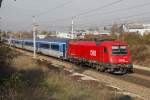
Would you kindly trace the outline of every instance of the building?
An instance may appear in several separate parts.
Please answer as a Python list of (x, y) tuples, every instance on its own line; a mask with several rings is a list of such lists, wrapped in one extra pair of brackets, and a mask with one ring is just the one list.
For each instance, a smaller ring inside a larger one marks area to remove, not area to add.
[(43, 39), (47, 37), (47, 35), (44, 35), (40, 34), (36, 36), (40, 39)]
[(111, 32), (106, 30), (102, 30), (104, 31), (100, 31), (100, 35), (104, 36), (102, 35), (106, 36), (104, 35), (108, 36), (112, 33)]
[(125, 32), (134, 33), (132, 32), (139, 33), (141, 35), (145, 35), (143, 34), (148, 33), (150, 32), (150, 24), (125, 24), (123, 25), (122, 26), (123, 32)]
[(77, 35), (75, 33), (73, 34), (70, 32), (57, 32), (56, 37), (60, 38), (64, 38), (73, 39), (77, 38)]

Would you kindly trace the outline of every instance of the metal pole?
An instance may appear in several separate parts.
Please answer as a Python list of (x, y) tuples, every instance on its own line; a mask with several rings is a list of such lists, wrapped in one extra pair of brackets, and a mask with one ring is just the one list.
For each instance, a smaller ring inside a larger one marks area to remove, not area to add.
[(2, 43), (2, 37), (1, 26), (1, 20), (2, 18), (0, 16), (0, 40)]
[(34, 51), (33, 58), (36, 58), (36, 19), (34, 15), (33, 18), (33, 43)]
[(72, 30), (71, 34), (72, 33), (71, 37), (73, 40), (74, 36), (74, 19), (72, 17)]
[(12, 45), (12, 35), (10, 35), (9, 40), (10, 48)]
[(21, 31), (19, 34), (19, 37), (21, 40), (22, 36)]

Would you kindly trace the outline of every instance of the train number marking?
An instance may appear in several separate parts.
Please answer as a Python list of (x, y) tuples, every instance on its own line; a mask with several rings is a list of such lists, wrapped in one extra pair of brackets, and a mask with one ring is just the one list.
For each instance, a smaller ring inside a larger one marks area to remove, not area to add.
[(96, 56), (96, 50), (90, 50), (90, 55), (92, 56)]

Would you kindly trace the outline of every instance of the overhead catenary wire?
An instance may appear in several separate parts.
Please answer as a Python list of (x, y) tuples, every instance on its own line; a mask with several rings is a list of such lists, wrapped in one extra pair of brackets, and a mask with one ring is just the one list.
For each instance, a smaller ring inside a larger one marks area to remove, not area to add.
[[(111, 23), (107, 23), (103, 25), (91, 25), (91, 23), (86, 23), (85, 25), (85, 23), (82, 25), (78, 24), (80, 25), (75, 25), (76, 27), (99, 27), (112, 26), (112, 24), (115, 22), (109, 22)], [(143, 12), (145, 13), (141, 13), (127, 16), (115, 18), (116, 19), (108, 19), (113, 21), (118, 19), (118, 20), (122, 18), (127, 18), (134, 17), (138, 16), (138, 17), (142, 15), (143, 14), (150, 14), (150, 12)], [(59, 27), (63, 28), (69, 27), (71, 26), (58, 26), (54, 25), (56, 26), (48, 26), (50, 27), (54, 27), (61, 28)], [(118, 23), (120, 25), (123, 23), (131, 23), (131, 21), (129, 22), (120, 22), (120, 24)], [(147, 18), (148, 18), (148, 17), (147, 16)], [(106, 19), (106, 21), (107, 21), (107, 20)], [(150, 20), (149, 19), (149, 21), (150, 21)], [(89, 25), (90, 26), (88, 26), (88, 25)]]
[(72, 17), (77, 17), (81, 16), (95, 12), (101, 10), (105, 8), (110, 7), (119, 3), (125, 0), (116, 0), (118, 1), (114, 1), (110, 3), (96, 8), (89, 10), (85, 12), (80, 13)]
[[(113, 2), (112, 2), (103, 6), (92, 9), (85, 12), (82, 12), (73, 16), (71, 16), (66, 18), (58, 19), (51, 22), (54, 22), (59, 21), (60, 23), (61, 19), (63, 21), (71, 20), (72, 18), (79, 17), (83, 16), (86, 17), (85, 15), (92, 16), (87, 14), (90, 14), (94, 12), (98, 12), (96, 11), (101, 10), (105, 8), (105, 7), (109, 7), (119, 3), (123, 1), (124, 0), (118, 0)], [(120, 9), (113, 11), (105, 12), (102, 14), (113, 13), (120, 11), (132, 9), (140, 8), (146, 6), (148, 6), (150, 3), (149, 1), (148, 3), (144, 3), (140, 5), (138, 5), (131, 7)], [(128, 16), (123, 17), (124, 18), (126, 18), (126, 19), (130, 17), (130, 18), (133, 17), (140, 15), (142, 14), (140, 12), (140, 14), (139, 14)], [(120, 20), (122, 17), (119, 17), (120, 18), (115, 18), (118, 20)], [(143, 14), (144, 14), (146, 13), (142, 13)]]
[(142, 3), (144, 4), (137, 5), (130, 7), (119, 9), (111, 11), (104, 12), (96, 13), (91, 15), (83, 16), (84, 18), (87, 17), (88, 18), (92, 16), (92, 17), (95, 16), (99, 16), (99, 14), (104, 14), (102, 15), (106, 14), (110, 14), (115, 13), (121, 11), (121, 12), (129, 10), (137, 9), (138, 8), (142, 8), (150, 5), (150, 2), (146, 2), (148, 3)]
[[(102, 21), (114, 21), (112, 22), (118, 21), (124, 19), (129, 19), (135, 17), (137, 17), (145, 15), (149, 15), (150, 13), (150, 11), (145, 11), (147, 12), (144, 12), (136, 14), (125, 16), (111, 19), (105, 19)], [(90, 24), (98, 21), (96, 19), (96, 21), (85, 23), (83, 24)]]
[(74, 1), (72, 0), (67, 0), (67, 1), (53, 8), (47, 10), (36, 15), (34, 16), (40, 16), (46, 14), (50, 12), (61, 8), (66, 6), (67, 5), (72, 3)]
[(58, 19), (51, 22), (61, 21), (70, 20), (70, 19), (82, 16), (95, 12), (101, 10), (105, 8), (110, 7), (117, 4), (122, 2), (123, 1), (125, 0), (116, 0), (118, 1), (114, 1), (110, 3), (104, 5), (90, 10), (76, 14), (77, 15), (72, 15), (72, 16), (60, 19)]
[[(130, 10), (133, 9), (141, 8), (146, 6), (150, 5), (150, 2), (146, 2), (148, 3), (139, 4), (141, 5), (136, 5), (132, 7), (125, 8), (112, 11), (110, 11), (102, 13), (100, 14), (108, 14), (115, 13), (119, 11), (129, 10), (130, 8)], [(55, 22), (59, 20), (59, 22), (62, 21), (64, 21), (72, 19), (72, 17), (67, 17), (69, 18), (59, 19), (58, 19), (52, 22)], [(94, 15), (89, 15), (87, 16), (81, 16), (84, 17), (89, 17)], [(130, 16), (126, 16), (129, 17), (130, 17)], [(117, 19), (119, 19), (118, 17)], [(83, 13), (82, 12), (82, 14), (83, 14)], [(138, 13), (138, 15), (139, 15), (139, 14)], [(135, 16), (133, 16), (133, 17), (134, 17)], [(132, 17), (132, 16), (131, 16), (131, 17)]]
[[(112, 26), (114, 24), (114, 22), (107, 23), (102, 25), (92, 25), (90, 23), (85, 25), (85, 24), (82, 24), (82, 25), (79, 24), (79, 25), (75, 25), (76, 27), (81, 28), (82, 27), (82, 28), (85, 27), (85, 28), (96, 27), (98, 28), (98, 27)], [(138, 16), (138, 17), (144, 15), (144, 14), (147, 15), (147, 14), (150, 14), (150, 12), (142, 12), (142, 13), (134, 14), (134, 15), (125, 16), (125, 17), (119, 17), (114, 19), (120, 19), (120, 18), (130, 18), (130, 17), (135, 17)], [(150, 21), (149, 17), (143, 17), (139, 19), (139, 20), (138, 19), (135, 19), (138, 20), (139, 22), (147, 22)], [(126, 22), (117, 22), (117, 25), (122, 25), (122, 24), (130, 24), (130, 23), (133, 23), (132, 19), (131, 21), (126, 21)], [(58, 26), (60, 28), (61, 27), (61, 28), (66, 28), (71, 26)], [(53, 26), (53, 27), (57, 27), (57, 26)], [(147, 20), (146, 18), (148, 18)], [(141, 21), (140, 19), (142, 19)], [(143, 19), (145, 19), (143, 20)], [(113, 19), (112, 19), (113, 20)], [(136, 21), (137, 22), (137, 21)], [(90, 25), (89, 24), (90, 24)], [(89, 26), (88, 25), (89, 25)], [(51, 26), (50, 26), (51, 27)]]
[[(109, 23), (108, 23), (101, 25), (89, 25), (88, 27), (87, 23), (85, 26), (85, 24), (81, 25), (74, 25), (79, 28), (83, 27), (81, 28), (86, 27), (84, 28), (97, 27), (98, 28), (99, 27), (112, 26), (114, 24), (111, 22)], [(132, 23), (134, 21), (128, 21), (130, 22), (127, 21), (125, 22), (121, 22), (117, 23), (117, 25), (128, 24)], [(62, 28), (66, 28), (71, 26), (52, 26), (55, 27), (60, 28), (61, 27)], [(145, 19), (147, 20), (140, 20), (140, 22), (150, 21), (150, 19)], [(145, 17), (143, 18), (147, 18), (149, 17)], [(134, 15), (133, 17), (135, 17)], [(51, 27), (50, 25), (49, 27)], [(145, 13), (146, 13), (146, 12), (145, 11)], [(141, 14), (142, 14), (142, 13), (141, 12)], [(137, 15), (138, 15), (138, 14), (137, 13)], [(139, 15), (140, 15), (140, 14), (139, 13)], [(130, 16), (131, 16), (131, 15), (130, 14)]]
[[(114, 13), (119, 11), (130, 10), (130, 9), (137, 9), (137, 8), (141, 8), (141, 7), (148, 6), (150, 4), (150, 2), (147, 3), (144, 3), (140, 5), (137, 5), (137, 6), (132, 6), (133, 7), (125, 8), (125, 9), (118, 9), (118, 10), (114, 10), (114, 11), (108, 11), (108, 12), (105, 12), (103, 13), (103, 12), (101, 14), (109, 14), (109, 13)], [(89, 15), (90, 14), (92, 13), (93, 14), (95, 12), (102, 10), (104, 8), (100, 9), (100, 7), (97, 7), (97, 11), (95, 7), (94, 9), (91, 9), (92, 12), (90, 12), (90, 10), (85, 12), (82, 12), (74, 16), (81, 17), (82, 16), (82, 17), (93, 16), (93, 15)], [(50, 11), (54, 11), (52, 9), (56, 10), (59, 9), (73, 2), (73, 0), (68, 0), (68, 1), (66, 1), (66, 2), (58, 6), (48, 10), (44, 12), (38, 13), (42, 15), (49, 13)], [(62, 19), (59, 20), (59, 19), (56, 20), (55, 21), (59, 21), (60, 22), (60, 20), (62, 20), (63, 21), (71, 20), (73, 16)], [(123, 16), (123, 18), (125, 18), (125, 19), (129, 19), (129, 18), (132, 19), (133, 18), (132, 15), (131, 16)], [(137, 16), (138, 17), (141, 15), (142, 17), (144, 14), (143, 15), (142, 14), (137, 15), (133, 17), (136, 17)], [(116, 19), (117, 20), (121, 18), (122, 19), (122, 17), (119, 18), (116, 18), (111, 20), (115, 20)], [(92, 10), (94, 10), (95, 9), (96, 11), (93, 12)], [(119, 2), (117, 3), (116, 1), (116, 4), (121, 3)], [(69, 3), (69, 1), (72, 1), (72, 2)], [(122, 0), (118, 0), (118, 1), (122, 1)], [(104, 6), (100, 6), (106, 8), (104, 7), (105, 5)], [(106, 4), (106, 5), (109, 5), (109, 4)], [(109, 7), (113, 5), (108, 6)], [(107, 19), (106, 20), (108, 21)], [(63, 5), (61, 6), (61, 5)], [(44, 13), (42, 14), (42, 13)], [(86, 15), (88, 15), (86, 16)], [(64, 19), (66, 19), (64, 20)], [(111, 4), (111, 3), (110, 3)], [(113, 4), (114, 5), (114, 4)], [(99, 8), (99, 9), (98, 8)], [(149, 13), (149, 12), (148, 12)], [(85, 14), (84, 14), (85, 13)], [(144, 19), (143, 20), (144, 20)]]

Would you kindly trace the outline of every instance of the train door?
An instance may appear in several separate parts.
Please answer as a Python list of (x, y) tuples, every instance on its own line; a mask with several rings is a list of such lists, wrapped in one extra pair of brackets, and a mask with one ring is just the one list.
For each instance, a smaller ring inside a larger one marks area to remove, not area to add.
[(103, 58), (104, 56), (103, 61), (104, 63), (108, 63), (109, 61), (108, 48), (106, 47), (104, 47), (103, 52), (103, 56), (104, 54)]
[(63, 44), (63, 56), (66, 60), (66, 44)]
[(100, 51), (99, 49), (100, 53), (100, 57), (99, 55), (100, 59), (100, 62), (103, 63), (103, 57), (104, 59), (103, 55), (104, 57), (104, 52), (103, 51), (104, 47), (100, 47)]
[(101, 47), (100, 50), (100, 62), (105, 63), (107, 63), (109, 60), (108, 52), (108, 48), (106, 47)]

